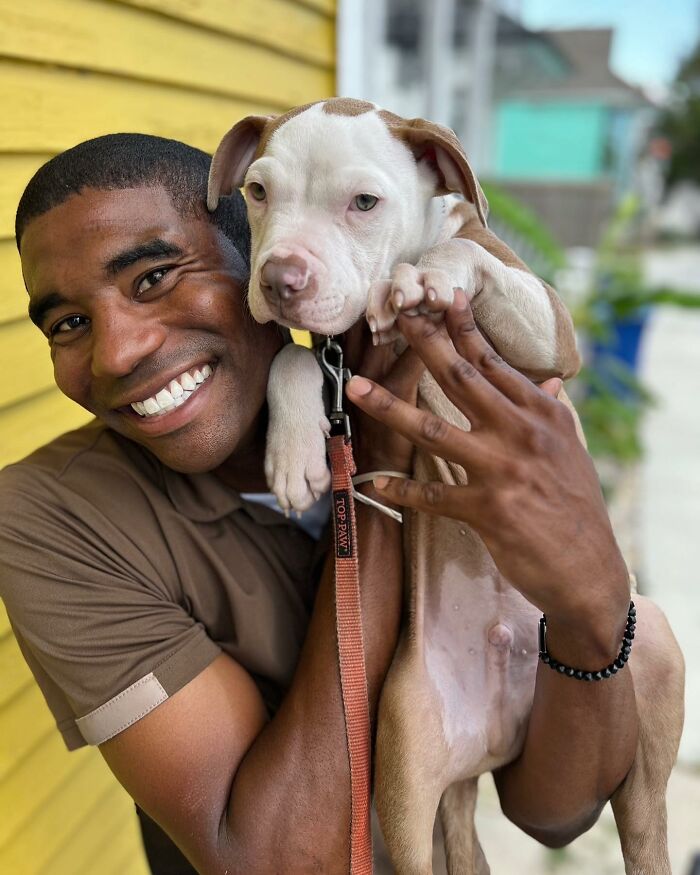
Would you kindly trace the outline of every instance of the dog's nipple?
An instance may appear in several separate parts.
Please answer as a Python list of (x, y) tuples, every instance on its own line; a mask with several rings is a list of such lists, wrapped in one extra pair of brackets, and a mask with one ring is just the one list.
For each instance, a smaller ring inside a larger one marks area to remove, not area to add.
[(512, 630), (503, 624), (499, 623), (490, 628), (488, 632), (488, 642), (494, 647), (499, 650), (505, 650), (511, 648), (514, 640), (514, 636)]

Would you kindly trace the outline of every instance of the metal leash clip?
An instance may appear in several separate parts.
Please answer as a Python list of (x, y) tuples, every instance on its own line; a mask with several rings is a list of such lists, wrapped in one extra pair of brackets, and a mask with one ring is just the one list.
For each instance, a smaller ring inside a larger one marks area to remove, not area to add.
[(317, 357), (324, 372), (332, 387), (331, 410), (329, 417), (331, 425), (331, 436), (343, 434), (348, 440), (351, 436), (350, 419), (343, 406), (345, 383), (350, 379), (352, 375), (349, 369), (343, 367), (343, 351), (339, 343), (329, 336), (327, 336), (324, 344), (317, 349)]
[[(343, 408), (345, 383), (350, 379), (352, 375), (349, 369), (343, 367), (343, 351), (339, 343), (328, 335), (324, 344), (317, 348), (316, 354), (322, 369), (331, 385), (333, 393), (329, 418), (331, 426), (330, 437), (343, 435), (348, 443), (351, 436), (350, 418)], [(402, 522), (402, 514), (359, 492), (353, 483), (352, 488), (352, 497), (361, 503), (376, 509), (400, 523)]]

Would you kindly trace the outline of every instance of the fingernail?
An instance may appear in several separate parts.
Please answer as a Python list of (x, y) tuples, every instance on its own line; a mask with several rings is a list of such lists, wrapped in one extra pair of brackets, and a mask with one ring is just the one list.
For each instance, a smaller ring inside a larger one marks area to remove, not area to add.
[(458, 287), (453, 290), (454, 294), (454, 308), (459, 311), (465, 311), (467, 308), (467, 298), (465, 293), (462, 288)]
[(347, 388), (354, 394), (360, 396), (366, 395), (371, 391), (372, 385), (368, 380), (358, 376), (353, 376), (347, 384)]
[(437, 294), (435, 290), (436, 289), (430, 288), (427, 291), (427, 297), (429, 301), (434, 302), (437, 300)]
[(388, 485), (390, 481), (389, 477), (384, 476), (380, 476), (373, 479), (373, 484), (376, 489), (380, 490), (385, 489)]
[(404, 305), (405, 297), (402, 291), (398, 290), (393, 294), (393, 300), (395, 308), (400, 309)]
[(377, 322), (375, 318), (371, 317), (368, 321), (370, 329), (373, 334), (377, 331)]

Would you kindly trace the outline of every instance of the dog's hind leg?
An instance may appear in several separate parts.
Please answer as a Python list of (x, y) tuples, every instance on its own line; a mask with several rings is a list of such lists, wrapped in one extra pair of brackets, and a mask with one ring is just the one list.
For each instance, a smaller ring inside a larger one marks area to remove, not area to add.
[(446, 751), (441, 743), (439, 709), (427, 693), (429, 688), (422, 675), (419, 664), (410, 659), (395, 660), (385, 682), (380, 703), (375, 754), (375, 803), (387, 849), (397, 875), (433, 875), (433, 831), (439, 803), (446, 782), (444, 778)]
[(392, 783), (392, 793), (390, 797), (383, 793), (375, 799), (386, 846), (396, 875), (433, 875), (433, 829), (441, 791), (418, 769), (411, 771)]
[(627, 875), (671, 875), (667, 838), (666, 787), (677, 754), (683, 723), (684, 668), (682, 655), (663, 613), (647, 599), (635, 598), (638, 618), (636, 639), (629, 665), (632, 669), (639, 716), (639, 735), (635, 759), (631, 770), (612, 798), (611, 802), (618, 828)]
[(477, 836), (474, 821), (478, 777), (454, 783), (445, 789), (440, 803), (439, 810), (444, 840), (448, 875), (489, 875), (490, 870)]

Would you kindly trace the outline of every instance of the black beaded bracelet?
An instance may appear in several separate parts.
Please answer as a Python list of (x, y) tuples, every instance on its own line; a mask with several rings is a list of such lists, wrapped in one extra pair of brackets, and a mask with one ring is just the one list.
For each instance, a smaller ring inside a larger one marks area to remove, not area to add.
[(566, 676), (586, 681), (596, 681), (609, 678), (614, 675), (625, 666), (629, 658), (636, 627), (636, 609), (634, 604), (631, 600), (628, 612), (626, 626), (620, 652), (617, 658), (608, 666), (598, 671), (589, 671), (570, 667), (561, 663), (549, 655), (546, 646), (546, 617), (544, 614), (539, 622), (539, 659), (554, 670)]

